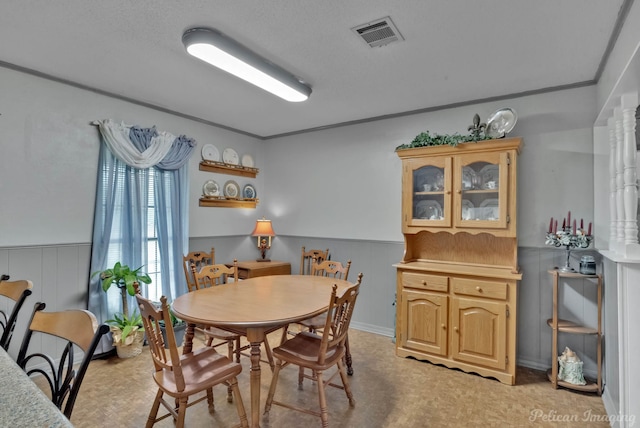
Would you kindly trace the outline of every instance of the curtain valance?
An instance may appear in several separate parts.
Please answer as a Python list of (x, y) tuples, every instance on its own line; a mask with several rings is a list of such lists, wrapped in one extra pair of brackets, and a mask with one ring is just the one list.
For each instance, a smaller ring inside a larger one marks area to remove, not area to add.
[(154, 128), (142, 128), (138, 126), (130, 126), (123, 123), (117, 123), (110, 119), (93, 121), (93, 125), (97, 125), (107, 147), (117, 158), (129, 166), (140, 169), (145, 169), (153, 166), (165, 170), (174, 170), (178, 169), (187, 162), (197, 143), (191, 138), (182, 135), (177, 137), (167, 132), (159, 132)]

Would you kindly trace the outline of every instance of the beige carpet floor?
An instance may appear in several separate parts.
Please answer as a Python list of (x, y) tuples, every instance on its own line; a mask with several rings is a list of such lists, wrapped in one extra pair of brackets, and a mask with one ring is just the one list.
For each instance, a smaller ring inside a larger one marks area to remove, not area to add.
[[(394, 428), (435, 427), (521, 427), (529, 426), (554, 427), (609, 427), (601, 397), (562, 389), (554, 390), (543, 372), (519, 367), (515, 386), (505, 385), (497, 381), (409, 358), (396, 358), (394, 345), (390, 338), (351, 329), (350, 336), (353, 359), (354, 376), (349, 377), (356, 401), (355, 407), (350, 407), (343, 390), (328, 388), (329, 423), (331, 427)], [(151, 377), (153, 363), (146, 347), (141, 355), (131, 359), (110, 358), (91, 362), (71, 419), (74, 425), (81, 428), (110, 427), (143, 427), (157, 389)], [(235, 405), (226, 402), (226, 386), (215, 388), (216, 413), (210, 415), (204, 401), (187, 410), (187, 427), (230, 427), (238, 423)], [(306, 380), (302, 391), (297, 389), (297, 367), (290, 366), (283, 369), (276, 394), (277, 399), (318, 408), (317, 389), (312, 381)], [(274, 405), (268, 417), (261, 416), (261, 428), (321, 426), (319, 418)], [(242, 397), (249, 415), (249, 359), (242, 357), (243, 371), (239, 379)], [(262, 415), (271, 376), (269, 366), (263, 363), (262, 376), (261, 411)], [(169, 428), (175, 426), (170, 418), (155, 425)]]

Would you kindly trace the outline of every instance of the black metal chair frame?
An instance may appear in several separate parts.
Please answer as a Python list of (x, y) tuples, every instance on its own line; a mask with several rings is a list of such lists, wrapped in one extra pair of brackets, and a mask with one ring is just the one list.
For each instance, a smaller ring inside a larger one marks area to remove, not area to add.
[[(45, 309), (46, 303), (38, 302), (34, 307), (30, 322), (19, 352), (17, 363), (29, 376), (35, 373), (42, 374), (47, 381), (51, 392), (51, 400), (61, 410), (66, 417), (70, 418), (78, 393), (87, 369), (96, 348), (100, 341), (101, 337), (109, 331), (109, 327), (104, 324), (98, 326), (89, 347), (85, 352), (79, 367), (74, 368), (74, 345), (79, 346), (68, 339), (58, 364), (49, 355), (37, 352), (27, 355), (27, 352), (33, 332), (31, 325), (36, 313)], [(41, 364), (29, 369), (27, 367), (28, 362), (37, 362)], [(43, 362), (47, 365), (45, 369), (41, 367)]]
[[(8, 317), (4, 311), (0, 310), (0, 325), (3, 330), (2, 334), (0, 337), (0, 345), (4, 350), (8, 350), (17, 321), (17, 317), (20, 310), (27, 297), (33, 293), (30, 289), (25, 289), (22, 293), (14, 305)], [(6, 275), (2, 275), (2, 281), (8, 280), (10, 276)]]

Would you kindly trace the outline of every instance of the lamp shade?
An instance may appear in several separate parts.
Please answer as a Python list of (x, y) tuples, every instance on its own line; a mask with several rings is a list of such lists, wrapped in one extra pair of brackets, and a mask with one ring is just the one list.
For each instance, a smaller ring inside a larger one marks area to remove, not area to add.
[(193, 56), (259, 87), (290, 102), (298, 102), (305, 101), (311, 93), (311, 88), (289, 72), (256, 54), (241, 44), (212, 28), (193, 28), (188, 30), (183, 34), (182, 41), (188, 53)]
[(256, 225), (254, 231), (252, 232), (252, 236), (276, 236), (272, 226), (271, 220), (261, 219), (256, 221)]

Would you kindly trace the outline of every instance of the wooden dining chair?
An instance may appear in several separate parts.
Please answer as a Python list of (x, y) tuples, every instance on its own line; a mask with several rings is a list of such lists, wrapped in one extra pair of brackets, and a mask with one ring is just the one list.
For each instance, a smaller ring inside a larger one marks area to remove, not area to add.
[(323, 276), (336, 278), (337, 279), (348, 280), (348, 276), (351, 264), (351, 260), (346, 261), (348, 262), (344, 265), (340, 262), (329, 260), (316, 260), (311, 266), (311, 275)]
[[(50, 396), (53, 403), (60, 409), (67, 418), (71, 417), (72, 411), (85, 374), (96, 348), (104, 334), (110, 330), (106, 324), (99, 325), (94, 314), (86, 310), (70, 310), (51, 312), (44, 312), (46, 304), (40, 301), (34, 305), (33, 312), (17, 358), (17, 363), (29, 376), (33, 374), (41, 375), (46, 379), (50, 389)], [(51, 355), (47, 355), (37, 350), (30, 351), (29, 348), (32, 341), (40, 345), (45, 339), (44, 334), (62, 339), (67, 342), (63, 347), (54, 349), (62, 349), (61, 355), (54, 359)], [(85, 353), (79, 365), (75, 362), (74, 357), (79, 350)]]
[(24, 302), (28, 296), (32, 294), (33, 285), (31, 281), (27, 280), (8, 281), (9, 275), (2, 275), (8, 278), (0, 281), (0, 295), (14, 302), (13, 307), (6, 312), (0, 309), (0, 326), (2, 329), (2, 333), (0, 337), (0, 345), (3, 349), (8, 350), (17, 321), (18, 314)]
[(317, 263), (329, 259), (329, 249), (323, 250), (314, 249), (307, 251), (305, 250), (305, 246), (302, 246), (301, 254), (300, 269), (300, 275), (307, 275), (311, 274), (311, 267), (313, 263)]
[[(236, 258), (232, 267), (228, 267), (223, 264), (205, 266), (198, 272), (193, 264), (192, 267), (192, 274), (194, 278), (197, 289), (226, 284), (231, 277), (234, 279), (232, 287), (238, 285), (238, 263)], [(241, 355), (250, 356), (242, 352), (250, 348), (250, 345), (241, 346), (241, 334), (216, 327), (210, 326), (198, 330), (203, 332), (207, 338), (206, 345), (216, 347), (227, 344), (229, 358), (233, 359), (235, 354), (235, 359), (239, 364)], [(270, 347), (266, 338), (264, 342), (267, 361), (273, 371), (275, 365)], [(216, 344), (214, 340), (221, 340)], [(266, 331), (267, 334), (272, 331)]]
[[(154, 303), (137, 293), (136, 297), (146, 334), (155, 370), (152, 377), (158, 386), (158, 390), (147, 420), (146, 427), (150, 428), (157, 422), (172, 415), (176, 427), (183, 428), (185, 422), (186, 408), (207, 399), (210, 414), (214, 412), (213, 387), (224, 383), (232, 390), (241, 426), (248, 427), (248, 421), (236, 378), (242, 371), (241, 365), (218, 353), (214, 348), (206, 347), (198, 349), (187, 355), (180, 355), (171, 321), (170, 309), (165, 296), (161, 296), (159, 309)], [(204, 391), (205, 395), (189, 403), (189, 397)], [(165, 344), (160, 324), (162, 321), (166, 329), (167, 344)], [(169, 412), (158, 417), (159, 408), (161, 403)], [(163, 398), (164, 393), (174, 398), (173, 404)]]
[[(342, 359), (345, 353), (345, 343), (349, 327), (362, 279), (361, 272), (355, 284), (346, 290), (341, 296), (337, 296), (337, 285), (334, 284), (329, 302), (329, 309), (326, 315), (322, 335), (306, 331), (300, 333), (272, 350), (277, 362), (270, 386), (265, 407), (265, 414), (268, 414), (273, 404), (321, 417), (323, 427), (328, 427), (328, 414), (325, 390), (327, 386), (333, 386), (344, 390), (352, 407), (355, 403), (349, 384)], [(274, 397), (280, 372), (284, 366), (290, 364), (299, 366), (299, 373), (303, 373), (305, 368), (312, 370), (312, 376), (306, 376), (317, 380), (319, 403), (320, 411), (300, 407), (293, 404), (276, 401)], [(338, 367), (336, 371), (325, 380), (324, 372), (334, 366)], [(342, 386), (332, 383), (333, 377), (340, 375)]]
[[(311, 275), (323, 276), (335, 278), (347, 281), (351, 264), (351, 260), (348, 260), (344, 266), (341, 262), (325, 260), (318, 263), (312, 263)], [(307, 329), (311, 332), (314, 332), (323, 328), (326, 318), (326, 313), (324, 313), (302, 321), (298, 323), (303, 327)], [(345, 357), (345, 361), (347, 369), (347, 374), (353, 375), (352, 360), (350, 349), (348, 335), (345, 344), (346, 348)], [(300, 383), (302, 383), (303, 377), (300, 378)]]
[(199, 251), (189, 252), (187, 255), (183, 256), (183, 265), (187, 286), (188, 291), (192, 291), (196, 289), (196, 287), (193, 276), (191, 267), (194, 263), (198, 272), (203, 266), (215, 264), (215, 250), (213, 246), (210, 253)]
[[(348, 276), (351, 264), (351, 260), (347, 261), (346, 265), (344, 265), (340, 262), (328, 260), (324, 260), (316, 263), (314, 258), (314, 263), (311, 264), (311, 275), (323, 276), (335, 278), (337, 279), (348, 280)], [(326, 313), (321, 314), (299, 322), (298, 324), (312, 332), (323, 327), (326, 319)]]

